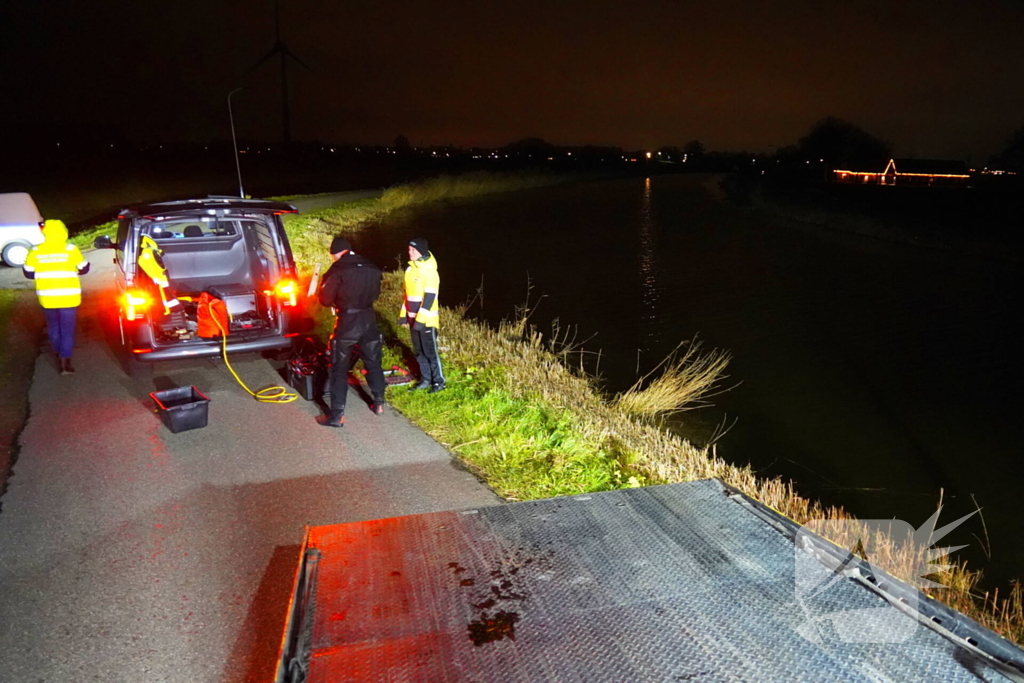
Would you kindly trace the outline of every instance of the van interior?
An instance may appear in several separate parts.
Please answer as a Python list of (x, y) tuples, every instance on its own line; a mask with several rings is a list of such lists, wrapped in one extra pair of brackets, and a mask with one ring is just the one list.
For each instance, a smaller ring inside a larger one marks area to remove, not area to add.
[(282, 274), (271, 226), (262, 217), (228, 218), (212, 216), (201, 219), (175, 220), (154, 222), (143, 229), (143, 233), (153, 238), (161, 248), (171, 290), (184, 305), (184, 320), (178, 315), (156, 317), (158, 332), (164, 340), (188, 341), (196, 338), (198, 300), (205, 291), (226, 303), (230, 317), (229, 334), (243, 336), (272, 328), (275, 322), (274, 289)]

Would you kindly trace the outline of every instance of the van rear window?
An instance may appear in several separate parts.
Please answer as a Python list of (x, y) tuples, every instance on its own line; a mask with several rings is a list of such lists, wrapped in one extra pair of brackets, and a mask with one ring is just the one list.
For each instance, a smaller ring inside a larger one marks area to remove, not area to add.
[(193, 219), (181, 221), (163, 221), (151, 224), (147, 232), (156, 241), (198, 238), (232, 237), (238, 234), (238, 221), (221, 219), (222, 220), (208, 219), (204, 217), (203, 219)]

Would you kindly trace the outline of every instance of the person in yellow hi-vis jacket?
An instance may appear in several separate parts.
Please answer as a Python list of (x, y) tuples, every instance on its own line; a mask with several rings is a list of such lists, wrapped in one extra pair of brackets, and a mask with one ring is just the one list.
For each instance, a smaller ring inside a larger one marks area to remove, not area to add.
[(431, 394), (445, 389), (445, 380), (442, 371), (437, 342), (439, 311), (438, 299), (439, 281), (437, 262), (429, 250), (427, 239), (415, 238), (409, 242), (408, 251), (410, 261), (404, 278), (404, 299), (399, 318), (399, 325), (409, 325), (413, 349), (419, 366), (421, 381), (411, 389), (428, 389)]
[(46, 220), (42, 227), (44, 242), (32, 248), (23, 266), (23, 272), (26, 277), (35, 281), (36, 294), (45, 314), (49, 340), (57, 359), (59, 372), (63, 375), (75, 373), (71, 360), (74, 346), (77, 311), (81, 303), (81, 287), (79, 276), (88, 273), (90, 265), (76, 246), (68, 243), (68, 230), (61, 220)]
[(141, 238), (139, 255), (137, 261), (138, 265), (152, 280), (159, 290), (164, 315), (168, 316), (179, 311), (183, 308), (170, 288), (169, 278), (164, 264), (162, 251), (152, 237), (146, 235)]

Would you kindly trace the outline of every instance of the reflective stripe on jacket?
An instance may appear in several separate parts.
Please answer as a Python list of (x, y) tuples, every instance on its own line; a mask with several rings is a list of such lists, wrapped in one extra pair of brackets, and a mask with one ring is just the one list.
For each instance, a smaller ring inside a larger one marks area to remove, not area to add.
[(421, 323), (427, 328), (438, 328), (439, 312), (438, 298), (439, 278), (437, 263), (432, 253), (416, 261), (409, 261), (409, 266), (406, 271), (404, 283), (405, 295), (399, 318), (414, 317), (416, 323)]
[(89, 264), (77, 247), (67, 242), (68, 232), (62, 221), (56, 220), (46, 220), (43, 227), (44, 242), (32, 248), (23, 266), (24, 271), (33, 277), (38, 298), (41, 306), (48, 309), (78, 307), (81, 303), (81, 287), (79, 273), (86, 270)]

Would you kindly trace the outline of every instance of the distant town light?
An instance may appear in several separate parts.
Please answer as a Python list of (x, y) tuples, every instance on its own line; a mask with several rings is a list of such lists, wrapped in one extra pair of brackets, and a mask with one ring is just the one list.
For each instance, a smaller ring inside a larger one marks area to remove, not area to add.
[(652, 155), (652, 153), (650, 152), (646, 152), (646, 157), (647, 159), (651, 159)]

